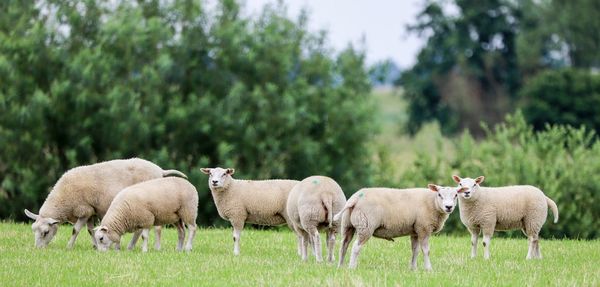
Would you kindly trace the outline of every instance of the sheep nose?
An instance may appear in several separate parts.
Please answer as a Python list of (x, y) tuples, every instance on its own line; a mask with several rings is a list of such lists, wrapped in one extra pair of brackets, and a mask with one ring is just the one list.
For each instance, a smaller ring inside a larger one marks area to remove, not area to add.
[(447, 205), (445, 206), (447, 210), (451, 210), (452, 208), (452, 206), (449, 206)]
[(212, 182), (213, 184), (217, 184), (219, 182), (217, 180), (213, 180)]

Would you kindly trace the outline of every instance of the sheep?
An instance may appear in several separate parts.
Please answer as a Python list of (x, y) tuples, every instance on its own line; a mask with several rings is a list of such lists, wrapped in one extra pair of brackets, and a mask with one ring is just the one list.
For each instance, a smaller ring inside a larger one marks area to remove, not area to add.
[(216, 168), (201, 168), (202, 172), (209, 175), (208, 184), (219, 215), (224, 219), (230, 221), (233, 228), (234, 255), (240, 255), (240, 238), (241, 232), (246, 222), (259, 225), (274, 226), (280, 225), (286, 223), (290, 226), (286, 206), (288, 195), (291, 190), (299, 181), (293, 180), (236, 180), (232, 176), (236, 170), (229, 168), (225, 169), (218, 167)]
[(312, 176), (306, 178), (292, 188), (289, 194), (286, 207), (292, 228), (300, 239), (300, 247), (302, 260), (307, 260), (307, 244), (311, 243), (317, 262), (322, 262), (321, 247), (318, 228), (326, 228), (327, 248), (327, 258), (329, 262), (333, 261), (333, 252), (336, 234), (339, 227), (339, 221), (333, 221), (333, 215), (339, 212), (346, 203), (346, 199), (341, 187), (331, 178), (324, 176)]
[[(33, 213), (25, 208), (24, 213), (35, 222), (31, 225), (35, 238), (35, 246), (39, 248), (46, 247), (54, 237), (57, 231), (59, 223), (70, 222), (74, 224), (72, 235), (67, 246), (70, 250), (74, 245), (75, 241), (82, 227), (87, 225), (88, 232), (92, 238), (92, 243), (95, 249), (96, 243), (93, 237), (93, 216), (102, 218), (116, 194), (124, 188), (133, 184), (151, 179), (174, 175), (186, 178), (185, 174), (175, 170), (164, 170), (152, 162), (137, 158), (122, 160), (114, 160), (73, 168), (63, 174), (58, 180), (39, 211), (39, 215)], [(157, 229), (157, 246), (160, 247), (160, 229)]]
[(478, 236), (481, 230), (483, 234), (484, 258), (490, 259), (490, 241), (495, 230), (508, 230), (521, 229), (528, 238), (529, 242), (529, 247), (526, 259), (536, 258), (542, 258), (539, 246), (539, 233), (546, 220), (549, 206), (553, 213), (554, 223), (558, 223), (558, 209), (554, 201), (549, 198), (537, 187), (527, 185), (500, 187), (479, 187), (485, 178), (481, 176), (475, 179), (467, 178), (461, 178), (456, 175), (452, 175), (453, 180), (466, 190), (459, 198), (460, 218), (471, 234), (472, 249), (471, 254), (472, 259), (476, 257)]
[(424, 258), (425, 270), (432, 270), (429, 254), (429, 236), (440, 231), (449, 215), (455, 208), (457, 195), (464, 189), (453, 187), (445, 187), (429, 184), (428, 189), (422, 188), (399, 189), (387, 188), (364, 188), (356, 192), (347, 202), (342, 211), (334, 216), (334, 221), (341, 218), (342, 243), (340, 251), (338, 268), (342, 266), (348, 246), (355, 234), (357, 238), (353, 246), (349, 264), (349, 268), (356, 268), (358, 255), (366, 241), (372, 236), (393, 241), (393, 238), (410, 235), (412, 251), (411, 269), (415, 270), (417, 266), (416, 262), (420, 245)]
[(100, 226), (96, 228), (95, 236), (99, 251), (106, 251), (113, 243), (118, 244), (123, 233), (134, 231), (134, 237), (129, 245), (128, 249), (132, 249), (140, 233), (143, 239), (142, 251), (147, 253), (148, 237), (148, 231), (151, 226), (157, 226), (169, 224), (173, 224), (177, 227), (178, 235), (177, 251), (182, 251), (184, 242), (185, 232), (184, 225), (189, 231), (184, 251), (191, 251), (196, 231), (196, 221), (198, 206), (198, 194), (195, 187), (185, 179), (177, 177), (169, 177), (150, 180), (127, 187), (117, 194), (101, 222)]

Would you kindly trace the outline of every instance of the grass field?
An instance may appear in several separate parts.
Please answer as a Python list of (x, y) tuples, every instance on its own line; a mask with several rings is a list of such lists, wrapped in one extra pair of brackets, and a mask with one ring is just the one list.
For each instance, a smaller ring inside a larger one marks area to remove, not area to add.
[[(73, 250), (66, 250), (66, 244), (71, 232), (70, 226), (62, 226), (56, 238), (47, 249), (40, 250), (33, 248), (33, 236), (29, 225), (6, 223), (0, 223), (0, 286), (84, 286), (108, 284), (112, 286), (130, 285), (231, 286), (408, 286), (416, 285), (445, 286), (598, 286), (600, 282), (600, 241), (542, 240), (541, 245), (544, 260), (526, 261), (527, 244), (525, 239), (492, 239), (492, 260), (486, 261), (480, 257), (473, 260), (469, 259), (470, 246), (469, 239), (465, 237), (436, 236), (431, 241), (431, 257), (434, 271), (427, 272), (420, 269), (423, 257), (419, 256), (419, 271), (410, 271), (408, 265), (410, 254), (408, 238), (398, 238), (395, 243), (377, 239), (370, 240), (362, 252), (357, 270), (339, 269), (331, 264), (317, 264), (312, 256), (308, 262), (301, 262), (296, 253), (295, 236), (289, 231), (277, 231), (245, 230), (242, 235), (241, 256), (233, 257), (230, 229), (200, 229), (194, 243), (194, 250), (190, 253), (179, 253), (175, 251), (176, 233), (174, 229), (163, 230), (163, 249), (159, 251), (151, 250), (144, 255), (138, 247), (135, 251), (127, 251), (100, 253), (92, 249), (89, 236), (82, 232)], [(124, 246), (131, 236), (127, 236), (123, 240)]]

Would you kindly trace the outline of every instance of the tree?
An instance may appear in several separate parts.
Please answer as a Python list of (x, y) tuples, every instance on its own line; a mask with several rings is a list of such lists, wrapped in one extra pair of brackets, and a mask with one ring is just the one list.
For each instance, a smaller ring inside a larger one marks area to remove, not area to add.
[(326, 174), (335, 178), (349, 191), (369, 182), (369, 152), (366, 146), (373, 133), (373, 108), (369, 96), (370, 86), (362, 52), (351, 47), (334, 54), (325, 44), (325, 33), (310, 33), (306, 28), (307, 14), (296, 20), (289, 19), (282, 4), (266, 6), (259, 17), (245, 17), (236, 1), (221, 0), (213, 12), (207, 11), (202, 2), (188, 0), (131, 2), (63, 1), (2, 1), (2, 11), (7, 11), (0, 20), (0, 175), (0, 218), (25, 219), (21, 211), (26, 207), (35, 210), (41, 205), (53, 183), (69, 168), (105, 160), (138, 156), (151, 160), (166, 168), (183, 170), (200, 192), (199, 222), (205, 224), (217, 222), (218, 217), (200, 167), (213, 166), (235, 167), (242, 178), (302, 178), (314, 174)]

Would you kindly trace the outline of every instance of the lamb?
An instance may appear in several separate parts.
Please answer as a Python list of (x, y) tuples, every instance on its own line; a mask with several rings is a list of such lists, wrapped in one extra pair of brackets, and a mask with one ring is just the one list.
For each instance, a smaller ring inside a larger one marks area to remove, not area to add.
[(182, 251), (185, 234), (184, 225), (189, 231), (185, 247), (185, 251), (190, 251), (196, 231), (196, 221), (198, 205), (198, 194), (195, 187), (185, 179), (176, 177), (154, 179), (136, 184), (123, 189), (114, 199), (96, 231), (95, 236), (99, 251), (106, 251), (113, 243), (118, 244), (123, 233), (134, 231), (134, 237), (128, 249), (132, 249), (140, 233), (143, 239), (142, 251), (147, 253), (148, 237), (148, 231), (151, 226), (157, 226), (169, 224), (174, 224), (178, 231), (178, 239), (177, 250)]
[(521, 229), (528, 238), (529, 244), (527, 259), (542, 258), (539, 245), (539, 233), (546, 220), (549, 206), (553, 212), (554, 224), (558, 221), (558, 209), (554, 201), (549, 198), (537, 187), (527, 185), (500, 187), (479, 187), (484, 180), (484, 176), (477, 177), (476, 179), (464, 178), (454, 175), (453, 180), (466, 190), (459, 198), (460, 218), (471, 234), (472, 249), (471, 254), (472, 259), (476, 257), (478, 236), (481, 231), (483, 235), (484, 258), (489, 260), (490, 254), (489, 250), (491, 238), (495, 230), (508, 230)]
[(356, 192), (347, 202), (342, 211), (334, 216), (334, 221), (341, 218), (342, 245), (340, 249), (339, 268), (343, 263), (348, 246), (355, 234), (357, 238), (354, 244), (348, 268), (357, 268), (357, 259), (362, 247), (371, 236), (392, 241), (396, 237), (410, 235), (412, 251), (411, 269), (415, 270), (417, 266), (416, 262), (420, 245), (424, 258), (425, 270), (432, 270), (429, 254), (429, 245), (428, 240), (432, 233), (437, 233), (442, 229), (445, 222), (456, 206), (457, 193), (461, 193), (464, 189), (453, 187), (445, 187), (429, 184), (428, 189), (422, 188), (401, 189), (383, 188), (364, 188)]
[[(110, 204), (117, 193), (128, 186), (151, 179), (174, 175), (186, 178), (184, 174), (176, 170), (164, 170), (152, 162), (137, 158), (122, 160), (113, 160), (74, 168), (64, 173), (57, 182), (41, 207), (38, 216), (25, 208), (25, 214), (35, 221), (32, 225), (35, 237), (35, 245), (39, 248), (47, 247), (57, 232), (58, 224), (66, 221), (74, 223), (73, 231), (67, 247), (72, 248), (81, 229), (86, 225), (89, 233), (92, 237), (92, 243), (96, 248), (96, 243), (93, 237), (93, 216), (102, 218), (108, 209)], [(157, 246), (160, 247), (160, 229), (157, 229)]]
[(232, 176), (236, 170), (229, 168), (225, 169), (218, 167), (216, 168), (202, 168), (201, 171), (209, 176), (208, 184), (219, 214), (224, 219), (230, 221), (233, 227), (234, 255), (240, 255), (240, 238), (241, 232), (246, 222), (256, 224), (270, 226), (276, 226), (286, 223), (290, 226), (289, 219), (286, 208), (288, 195), (291, 190), (299, 181), (293, 180), (236, 180)]
[(299, 183), (295, 185), (289, 194), (286, 207), (288, 216), (291, 223), (291, 227), (296, 233), (300, 241), (300, 251), (303, 260), (307, 260), (307, 246), (310, 242), (318, 263), (322, 261), (321, 248), (321, 244), (319, 236), (319, 228), (325, 228), (327, 241), (327, 258), (329, 262), (333, 262), (333, 252), (336, 234), (339, 227), (339, 221), (333, 221), (333, 215), (339, 212), (346, 203), (346, 199), (341, 187), (331, 178), (324, 176), (312, 176), (306, 178)]

